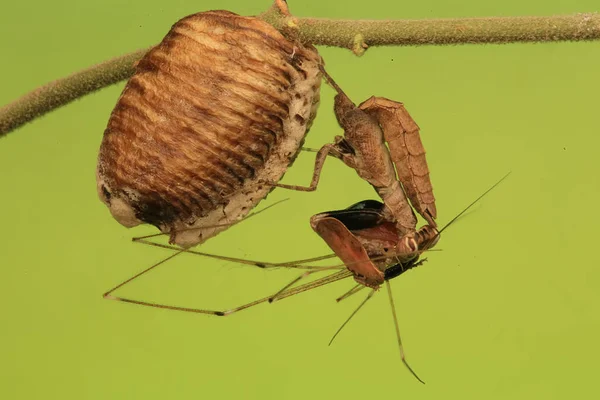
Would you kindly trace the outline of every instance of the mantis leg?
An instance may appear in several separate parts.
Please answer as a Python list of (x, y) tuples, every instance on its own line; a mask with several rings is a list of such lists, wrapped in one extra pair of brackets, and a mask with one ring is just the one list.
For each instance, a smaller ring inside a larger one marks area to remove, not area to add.
[(315, 163), (311, 182), (309, 186), (305, 186), (284, 184), (272, 182), (268, 182), (267, 184), (277, 187), (297, 191), (301, 191), (310, 192), (315, 191), (319, 182), (321, 172), (323, 168), (324, 163), (330, 153), (334, 152), (335, 144), (326, 144), (318, 150), (315, 160)]
[(373, 96), (358, 106), (377, 120), (382, 128), (385, 140), (389, 147), (391, 156), (397, 171), (398, 177), (402, 184), (411, 203), (417, 212), (424, 217), (431, 226), (436, 227), (435, 219), (437, 214), (429, 170), (426, 159), (426, 153), (420, 137), (419, 128), (402, 103), (380, 97)]

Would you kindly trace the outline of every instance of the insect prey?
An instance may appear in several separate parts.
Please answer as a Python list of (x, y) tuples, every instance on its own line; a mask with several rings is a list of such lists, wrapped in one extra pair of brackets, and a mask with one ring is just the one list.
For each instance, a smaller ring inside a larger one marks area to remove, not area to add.
[[(385, 205), (379, 201), (371, 200), (362, 201), (342, 210), (328, 211), (311, 217), (311, 226), (325, 241), (335, 253), (327, 255), (300, 260), (278, 263), (255, 261), (206, 253), (153, 242), (147, 237), (138, 238), (134, 241), (157, 247), (174, 250), (175, 253), (128, 279), (105, 293), (104, 298), (140, 305), (172, 310), (220, 316), (227, 316), (262, 303), (269, 303), (290, 297), (332, 283), (352, 277), (356, 283), (350, 290), (338, 297), (337, 302), (345, 299), (365, 288), (371, 288), (370, 293), (341, 326), (333, 337), (332, 341), (379, 288), (384, 283), (387, 288), (402, 361), (414, 376), (423, 383), (406, 361), (389, 281), (422, 264), (426, 259), (419, 259), (423, 253), (431, 249), (437, 242), (442, 232), (505, 179), (506, 175), (453, 218), (441, 229), (430, 230), (428, 225), (416, 232), (415, 238), (419, 251), (408, 254), (398, 250), (403, 247), (398, 245), (402, 238), (394, 223), (384, 211)], [(117, 296), (114, 292), (141, 276), (149, 272), (179, 254), (184, 252), (201, 256), (263, 268), (305, 269), (302, 274), (273, 294), (226, 310), (213, 310), (169, 305)], [(325, 266), (312, 265), (308, 263), (329, 259), (338, 256), (344, 264)], [(332, 272), (321, 278), (302, 284), (297, 283), (317, 273)], [(261, 212), (252, 214), (246, 219)]]

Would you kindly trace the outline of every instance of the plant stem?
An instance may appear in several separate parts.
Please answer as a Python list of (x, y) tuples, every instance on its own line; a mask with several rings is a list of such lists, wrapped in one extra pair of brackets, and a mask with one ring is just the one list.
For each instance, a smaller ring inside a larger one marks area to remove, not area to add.
[[(523, 42), (585, 41), (600, 40), (600, 14), (592, 13), (563, 16), (537, 17), (505, 17), (419, 20), (339, 20), (293, 17), (287, 13), (287, 7), (281, 9), (282, 0), (276, 0), (274, 6), (258, 17), (270, 23), (285, 34), (296, 38), (302, 42), (316, 45), (333, 46), (351, 49), (356, 54), (361, 56), (368, 47), (379, 46), (451, 45), (461, 44), (499, 44)], [(0, 109), (0, 137), (24, 124), (80, 97), (129, 77), (134, 73), (133, 64), (148, 50), (140, 50), (108, 61), (41, 87)]]
[[(525, 42), (588, 41), (600, 39), (600, 14), (592, 13), (543, 17), (502, 17), (414, 20), (333, 20), (327, 19), (284, 17), (280, 16), (272, 9), (260, 16), (281, 31), (296, 31), (298, 39), (304, 43), (347, 48), (360, 55), (367, 47), (380, 46), (454, 45), (459, 44), (500, 44)], [(356, 51), (359, 44), (361, 50)]]
[(134, 73), (134, 63), (146, 53), (148, 49), (143, 49), (104, 62), (49, 83), (34, 90), (0, 109), (0, 137), (1, 137), (24, 124), (49, 112), (97, 90), (128, 78)]

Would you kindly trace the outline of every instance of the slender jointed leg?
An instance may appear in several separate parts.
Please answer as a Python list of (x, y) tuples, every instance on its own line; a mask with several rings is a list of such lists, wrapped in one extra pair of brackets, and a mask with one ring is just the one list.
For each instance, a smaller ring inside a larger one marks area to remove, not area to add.
[[(135, 300), (127, 298), (114, 296), (109, 294), (121, 286), (118, 286), (105, 294), (106, 298), (113, 300), (125, 302), (133, 304), (157, 308), (201, 314), (205, 314), (219, 316), (226, 316), (252, 307), (259, 304), (267, 302), (273, 297), (271, 296), (265, 297), (237, 307), (222, 311), (183, 307), (174, 306), (150, 302)], [(350, 277), (351, 275), (350, 271), (343, 270), (314, 281), (291, 289), (280, 294), (279, 299), (283, 299), (336, 281)]]
[(403, 363), (417, 380), (425, 385), (425, 382), (419, 378), (417, 374), (415, 373), (406, 360), (405, 354), (403, 348), (396, 312), (390, 285), (389, 280), (386, 280), (386, 284), (390, 302), (393, 317), (397, 336), (397, 339), (399, 346), (401, 358)]
[(252, 260), (206, 253), (190, 249), (182, 249), (175, 246), (152, 242), (144, 239), (139, 239), (135, 242), (155, 247), (172, 250), (175, 250), (181, 253), (187, 253), (200, 256), (252, 266), (265, 269), (268, 268), (288, 268), (293, 269), (320, 270), (330, 269), (332, 267), (311, 265), (306, 265), (306, 263), (320, 261), (336, 257), (336, 254), (331, 254), (293, 261), (294, 262), (286, 262), (276, 263)]
[(356, 285), (348, 291), (342, 295), (340, 297), (336, 298), (336, 302), (339, 302), (347, 298), (365, 288), (367, 287), (361, 284), (358, 284)]
[(345, 269), (345, 266), (341, 265), (337, 265), (335, 266), (323, 267), (319, 270), (315, 269), (310, 270), (305, 272), (287, 284), (281, 289), (273, 295), (271, 297), (269, 300), (270, 303), (281, 299), (283, 294), (290, 288), (298, 282), (306, 278), (315, 273), (322, 272), (326, 270), (337, 269)]
[[(144, 275), (173, 258), (182, 253), (190, 253), (225, 261), (234, 262), (250, 265), (260, 268), (295, 268), (319, 271), (324, 270), (330, 270), (332, 267), (314, 266), (304, 264), (310, 262), (319, 261), (335, 257), (334, 254), (305, 259), (294, 262), (274, 263), (255, 261), (231, 257), (215, 255), (158, 243), (150, 242), (145, 238), (155, 236), (155, 235), (133, 238), (134, 242), (141, 243), (171, 250), (176, 250), (173, 254), (147, 268), (117, 285), (108, 291), (104, 293), (103, 298), (154, 307), (184, 311), (220, 315), (221, 311), (213, 311), (171, 306), (136, 300), (115, 296), (113, 293), (136, 279)], [(245, 220), (281, 202), (280, 201), (260, 211), (253, 213), (241, 221)], [(232, 224), (241, 222), (237, 221)], [(247, 308), (246, 305), (242, 309)], [(265, 298), (265, 301), (270, 298)]]
[(368, 300), (372, 298), (372, 297), (376, 291), (376, 289), (372, 289), (372, 290), (368, 295), (363, 301), (354, 311), (340, 327), (336, 332), (331, 339), (329, 343), (330, 346), (334, 340), (341, 331), (361, 308), (365, 305)]
[(421, 140), (419, 128), (402, 103), (385, 98), (373, 96), (358, 106), (360, 108), (376, 119), (381, 127), (390, 152), (392, 160), (395, 165), (398, 177), (412, 205), (418, 213), (424, 217), (431, 226), (436, 227), (435, 219), (437, 214), (433, 189), (430, 179), (425, 150)]
[(316, 190), (320, 177), (321, 172), (323, 168), (324, 163), (330, 153), (335, 152), (335, 144), (326, 144), (320, 148), (315, 158), (315, 162), (314, 166), (313, 175), (311, 182), (309, 186), (305, 186), (284, 184), (273, 182), (267, 182), (267, 184), (277, 187), (291, 190), (311, 192)]
[[(121, 288), (182, 253), (191, 253), (221, 260), (246, 264), (262, 268), (290, 268), (307, 269), (311, 274), (328, 270), (337, 269), (342, 269), (343, 267), (338, 265), (334, 266), (315, 266), (301, 264), (306, 262), (319, 261), (334, 257), (335, 255), (320, 256), (307, 259), (300, 260), (296, 263), (287, 262), (283, 263), (271, 263), (254, 261), (230, 257), (214, 255), (157, 243), (149, 242), (142, 239), (137, 242), (144, 243), (163, 248), (178, 250), (175, 253), (156, 263), (112, 288), (102, 296), (107, 299), (119, 301), (151, 307), (182, 311), (216, 315), (227, 315), (266, 301), (272, 302), (273, 296), (266, 297), (251, 303), (226, 311), (217, 311), (173, 306), (144, 301), (115, 296), (112, 293)], [(276, 294), (278, 300), (289, 296), (297, 292), (298, 288), (306, 288), (303, 290), (309, 290), (313, 286), (307, 287), (308, 284), (289, 290), (290, 284)], [(310, 283), (316, 284), (315, 288), (319, 286), (322, 279)], [(347, 270), (341, 272), (347, 272), (347, 276), (351, 276)], [(296, 279), (292, 284), (296, 282), (301, 279)]]
[(135, 275), (122, 282), (108, 291), (103, 294), (103, 298), (114, 300), (119, 300), (114, 296), (112, 294), (113, 292), (131, 282), (141, 276), (149, 272), (155, 268), (163, 264), (169, 260), (181, 254), (185, 250), (181, 250), (156, 263)]

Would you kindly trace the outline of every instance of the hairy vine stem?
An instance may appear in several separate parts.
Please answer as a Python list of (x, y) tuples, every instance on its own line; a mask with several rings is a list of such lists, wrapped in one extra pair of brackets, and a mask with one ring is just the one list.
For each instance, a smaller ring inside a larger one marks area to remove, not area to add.
[[(283, 33), (305, 43), (351, 49), (357, 55), (362, 55), (369, 47), (380, 46), (456, 45), (461, 44), (500, 44), (524, 42), (585, 41), (600, 40), (600, 14), (595, 13), (542, 17), (501, 17), (412, 20), (340, 20), (313, 18), (299, 18), (291, 15), (284, 0), (275, 0), (274, 6), (258, 17), (270, 23)], [(110, 60), (45, 85), (0, 108), (0, 137), (35, 119), (76, 99), (130, 77), (134, 71), (134, 64), (148, 49), (143, 49)]]

